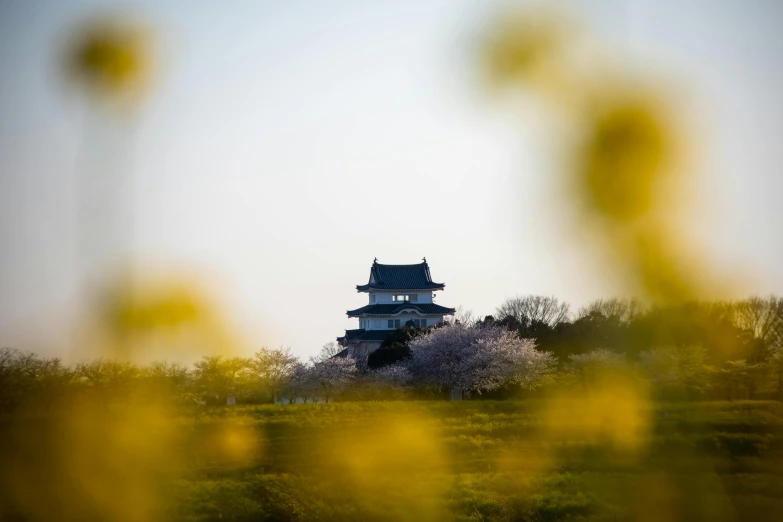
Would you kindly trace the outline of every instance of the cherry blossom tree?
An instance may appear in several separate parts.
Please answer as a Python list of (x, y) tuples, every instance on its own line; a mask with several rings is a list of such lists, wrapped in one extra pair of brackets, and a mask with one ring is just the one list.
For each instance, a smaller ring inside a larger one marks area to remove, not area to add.
[(410, 372), (415, 385), (432, 389), (454, 389), (476, 392), (496, 389), (506, 384), (517, 384), (531, 389), (541, 382), (542, 377), (550, 372), (554, 363), (552, 355), (535, 349), (533, 341), (519, 338), (516, 333), (495, 325), (474, 325), (454, 324), (435, 329), (411, 342), (412, 357), (405, 364)]
[(283, 394), (291, 403), (300, 397), (305, 403), (309, 400), (316, 402), (321, 400), (328, 402), (347, 388), (354, 380), (357, 370), (356, 361), (352, 358), (333, 357), (333, 358), (321, 360), (317, 358), (311, 358), (308, 365), (297, 361), (291, 370), (291, 374), (283, 390)]
[(283, 393), (284, 397), (289, 401), (289, 404), (295, 403), (298, 399), (302, 399), (306, 404), (310, 398), (315, 402), (314, 398), (316, 394), (315, 386), (312, 378), (311, 367), (306, 363), (300, 361), (296, 365), (292, 372), (291, 378), (284, 388)]
[(318, 392), (319, 398), (327, 402), (338, 394), (346, 389), (351, 383), (357, 371), (356, 360), (350, 357), (333, 357), (325, 360), (313, 360), (310, 370), (311, 378)]
[(220, 356), (206, 356), (194, 364), (194, 382), (196, 390), (205, 401), (218, 404), (224, 403), (229, 395), (234, 395), (238, 397), (246, 397), (252, 388), (250, 366), (250, 359), (238, 357), (225, 358)]
[(259, 380), (259, 384), (269, 395), (273, 401), (291, 378), (293, 374), (294, 369), (299, 361), (290, 351), (290, 348), (270, 349), (266, 347), (262, 347), (259, 351), (255, 353), (250, 363), (250, 367), (255, 377)]
[(392, 364), (373, 370), (368, 368), (363, 371), (360, 369), (352, 386), (352, 388), (358, 389), (361, 399), (370, 400), (401, 399), (405, 397), (406, 391), (411, 380), (411, 375), (406, 366), (399, 364)]
[(284, 385), (281, 391), (281, 396), (290, 403), (294, 403), (298, 399), (302, 399), (305, 403), (309, 399), (314, 399), (317, 392), (312, 377), (311, 371), (312, 367), (300, 361), (296, 361), (291, 369), (290, 376)]

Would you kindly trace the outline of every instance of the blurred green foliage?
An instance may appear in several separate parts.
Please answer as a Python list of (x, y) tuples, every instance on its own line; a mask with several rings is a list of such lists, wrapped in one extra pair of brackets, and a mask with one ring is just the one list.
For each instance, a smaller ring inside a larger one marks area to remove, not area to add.
[[(160, 520), (419, 520), (415, 496), (433, 494), (442, 520), (593, 520), (644, 519), (776, 520), (783, 507), (783, 482), (779, 473), (783, 436), (783, 408), (776, 402), (659, 403), (653, 408), (654, 436), (644, 459), (633, 466), (606, 458), (611, 450), (601, 444), (568, 437), (546, 440), (540, 437), (541, 416), (538, 401), (416, 402), (363, 403), (207, 408), (197, 416), (179, 415), (169, 420), (182, 435), (176, 450), (184, 456), (178, 475), (169, 479), (158, 515)], [(348, 441), (361, 456), (360, 445), (392, 418), (419, 419), (430, 438), (425, 444), (440, 448), (447, 465), (417, 454), (401, 434), (381, 438), (383, 447), (377, 449), (402, 462), (403, 474), (385, 460), (381, 460), (389, 469), (372, 479), (378, 486), (370, 489), (356, 484), (352, 463), (345, 460), (335, 441)], [(239, 459), (219, 448), (226, 432), (238, 429), (250, 434), (263, 450)], [(540, 452), (555, 455), (555, 466), (533, 471), (528, 464)], [(6, 518), (14, 508), (3, 497)], [(412, 460), (406, 449), (421, 458)]]

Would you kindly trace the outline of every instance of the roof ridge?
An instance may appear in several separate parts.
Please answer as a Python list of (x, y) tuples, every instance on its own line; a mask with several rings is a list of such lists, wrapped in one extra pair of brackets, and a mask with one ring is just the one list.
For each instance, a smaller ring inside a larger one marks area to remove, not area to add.
[(374, 265), (379, 266), (390, 267), (388, 266), (397, 267), (416, 267), (421, 266), (426, 264), (426, 262), (422, 262), (420, 263), (397, 264), (379, 263), (374, 263)]

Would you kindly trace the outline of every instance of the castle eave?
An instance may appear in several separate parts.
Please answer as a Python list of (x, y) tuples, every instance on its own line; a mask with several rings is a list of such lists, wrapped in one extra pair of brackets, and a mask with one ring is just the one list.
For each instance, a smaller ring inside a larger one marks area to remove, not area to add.
[(348, 317), (372, 316), (394, 316), (406, 312), (413, 312), (423, 316), (434, 315), (440, 316), (445, 315), (450, 315), (455, 313), (455, 309), (442, 306), (432, 303), (425, 303), (419, 304), (407, 302), (398, 304), (378, 304), (368, 305), (355, 310), (347, 311)]

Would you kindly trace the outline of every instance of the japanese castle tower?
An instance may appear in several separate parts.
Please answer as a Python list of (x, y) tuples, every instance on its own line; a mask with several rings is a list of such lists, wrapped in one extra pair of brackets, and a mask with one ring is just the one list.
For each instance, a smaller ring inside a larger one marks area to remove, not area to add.
[(444, 290), (445, 284), (433, 282), (429, 267), (424, 257), (422, 264), (394, 265), (381, 264), (374, 260), (367, 285), (356, 285), (357, 292), (368, 294), (368, 305), (347, 312), (348, 317), (359, 319), (359, 329), (346, 330), (345, 336), (337, 338), (338, 343), (346, 349), (339, 355), (363, 356), (378, 348), (384, 339), (397, 328), (408, 325), (423, 327), (434, 326), (443, 322), (444, 316), (455, 314), (455, 309), (434, 304), (435, 291)]

